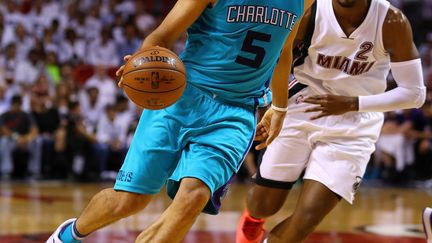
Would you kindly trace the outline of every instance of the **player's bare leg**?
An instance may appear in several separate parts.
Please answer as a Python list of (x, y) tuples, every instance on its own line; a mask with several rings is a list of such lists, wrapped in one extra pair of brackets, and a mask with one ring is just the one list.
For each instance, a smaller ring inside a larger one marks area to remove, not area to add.
[(87, 235), (97, 230), (118, 220), (139, 212), (147, 206), (153, 195), (144, 195), (120, 191), (116, 191), (111, 188), (103, 190), (95, 195), (77, 220), (76, 223), (76, 230), (82, 235)]
[(307, 237), (330, 211), (336, 206), (341, 199), (341, 197), (333, 192), (325, 186), (319, 182), (311, 180), (305, 180), (301, 193), (299, 197), (295, 211), (291, 216), (276, 226), (270, 233), (267, 243), (296, 243), (303, 242)]
[(186, 178), (181, 181), (180, 187), (172, 203), (165, 211), (157, 221), (139, 235), (135, 243), (143, 243), (147, 242), (158, 243), (172, 243), (179, 242), (183, 239), (210, 198), (210, 191), (206, 185), (200, 180), (193, 178)]

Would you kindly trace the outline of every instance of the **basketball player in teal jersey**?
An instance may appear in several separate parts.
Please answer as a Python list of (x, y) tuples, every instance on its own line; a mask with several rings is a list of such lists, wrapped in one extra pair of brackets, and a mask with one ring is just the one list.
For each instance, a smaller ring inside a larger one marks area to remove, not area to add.
[[(142, 210), (166, 183), (168, 193), (174, 200), (158, 220), (138, 236), (136, 242), (178, 242), (182, 240), (201, 211), (211, 214), (217, 214), (220, 206), (220, 199), (224, 194), (231, 179), (237, 172), (243, 159), (250, 147), (255, 133), (255, 108), (267, 102), (270, 80), (273, 93), (273, 107), (264, 115), (270, 123), (268, 138), (260, 147), (270, 144), (280, 131), (287, 107), (287, 81), (290, 69), (292, 45), (298, 22), (305, 8), (311, 5), (310, 0), (292, 0), (288, 1), (274, 0), (179, 0), (160, 26), (144, 40), (143, 47), (158, 46), (170, 48), (184, 31), (188, 31), (187, 45), (181, 56), (187, 70), (188, 85), (182, 97), (173, 105), (163, 110), (144, 110), (129, 151), (117, 178), (114, 188), (106, 189), (95, 195), (78, 219), (71, 219), (61, 224), (47, 242), (79, 242), (87, 235), (102, 227)], [(117, 72), (120, 77), (123, 68)]]

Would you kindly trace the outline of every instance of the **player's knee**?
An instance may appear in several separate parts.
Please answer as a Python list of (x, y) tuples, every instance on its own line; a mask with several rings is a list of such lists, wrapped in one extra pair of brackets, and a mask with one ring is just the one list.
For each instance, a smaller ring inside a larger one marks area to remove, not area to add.
[(276, 189), (272, 189), (263, 187), (254, 187), (249, 193), (247, 200), (247, 206), (249, 210), (250, 215), (257, 218), (264, 218), (269, 217), (273, 215), (278, 212), (283, 205), (285, 201), (288, 191), (273, 191)]
[(120, 191), (116, 191), (112, 189), (105, 189), (103, 192), (105, 195), (106, 202), (109, 203), (109, 202), (114, 203), (113, 212), (114, 215), (125, 216), (135, 213), (141, 210), (146, 206), (150, 199), (148, 195), (143, 195), (127, 192)]
[(282, 205), (277, 202), (269, 200), (263, 199), (259, 200), (257, 200), (249, 203), (248, 208), (250, 215), (257, 218), (264, 218), (269, 217), (277, 213), (281, 207)]
[(191, 207), (205, 206), (205, 205), (208, 201), (210, 197), (210, 191), (208, 187), (202, 182), (195, 179), (196, 180), (183, 181), (181, 186), (177, 195), (181, 201), (184, 201), (186, 205), (191, 205)]

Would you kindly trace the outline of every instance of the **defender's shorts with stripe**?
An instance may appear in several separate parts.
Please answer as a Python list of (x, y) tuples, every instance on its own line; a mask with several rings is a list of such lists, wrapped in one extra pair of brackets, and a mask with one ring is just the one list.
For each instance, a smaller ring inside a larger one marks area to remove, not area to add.
[(203, 212), (217, 215), (220, 205), (220, 199), (224, 194), (231, 179), (238, 170), (253, 140), (255, 128), (255, 117), (254, 110), (222, 103), (204, 92), (188, 84), (182, 98), (173, 105), (163, 110), (144, 110), (135, 133), (133, 140), (113, 189), (143, 194), (156, 194), (167, 182), (167, 191), (170, 197), (174, 197), (178, 189), (180, 180), (186, 177), (197, 178), (206, 184), (212, 193), (212, 197)]
[(280, 134), (267, 149), (260, 164), (257, 179), (257, 184), (279, 188), (284, 187), (288, 189), (301, 175), (305, 169), (304, 179), (309, 179), (318, 181), (349, 202), (352, 203), (357, 189), (363, 176), (371, 154), (375, 148), (375, 143), (379, 135), (383, 122), (383, 113), (367, 113), (351, 112), (336, 116), (329, 116), (314, 120), (309, 119), (318, 113), (307, 113), (303, 111), (315, 105), (301, 102), (304, 97), (316, 95), (310, 88), (306, 87), (289, 99), (289, 110), (286, 116), (282, 130)]

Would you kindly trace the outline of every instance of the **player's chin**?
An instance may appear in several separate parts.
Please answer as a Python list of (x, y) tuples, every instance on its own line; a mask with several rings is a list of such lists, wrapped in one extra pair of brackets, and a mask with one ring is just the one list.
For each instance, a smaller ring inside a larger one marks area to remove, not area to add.
[(340, 4), (339, 5), (345, 8), (349, 8), (354, 7), (356, 2), (358, 1), (356, 0), (338, 0), (336, 1)]

